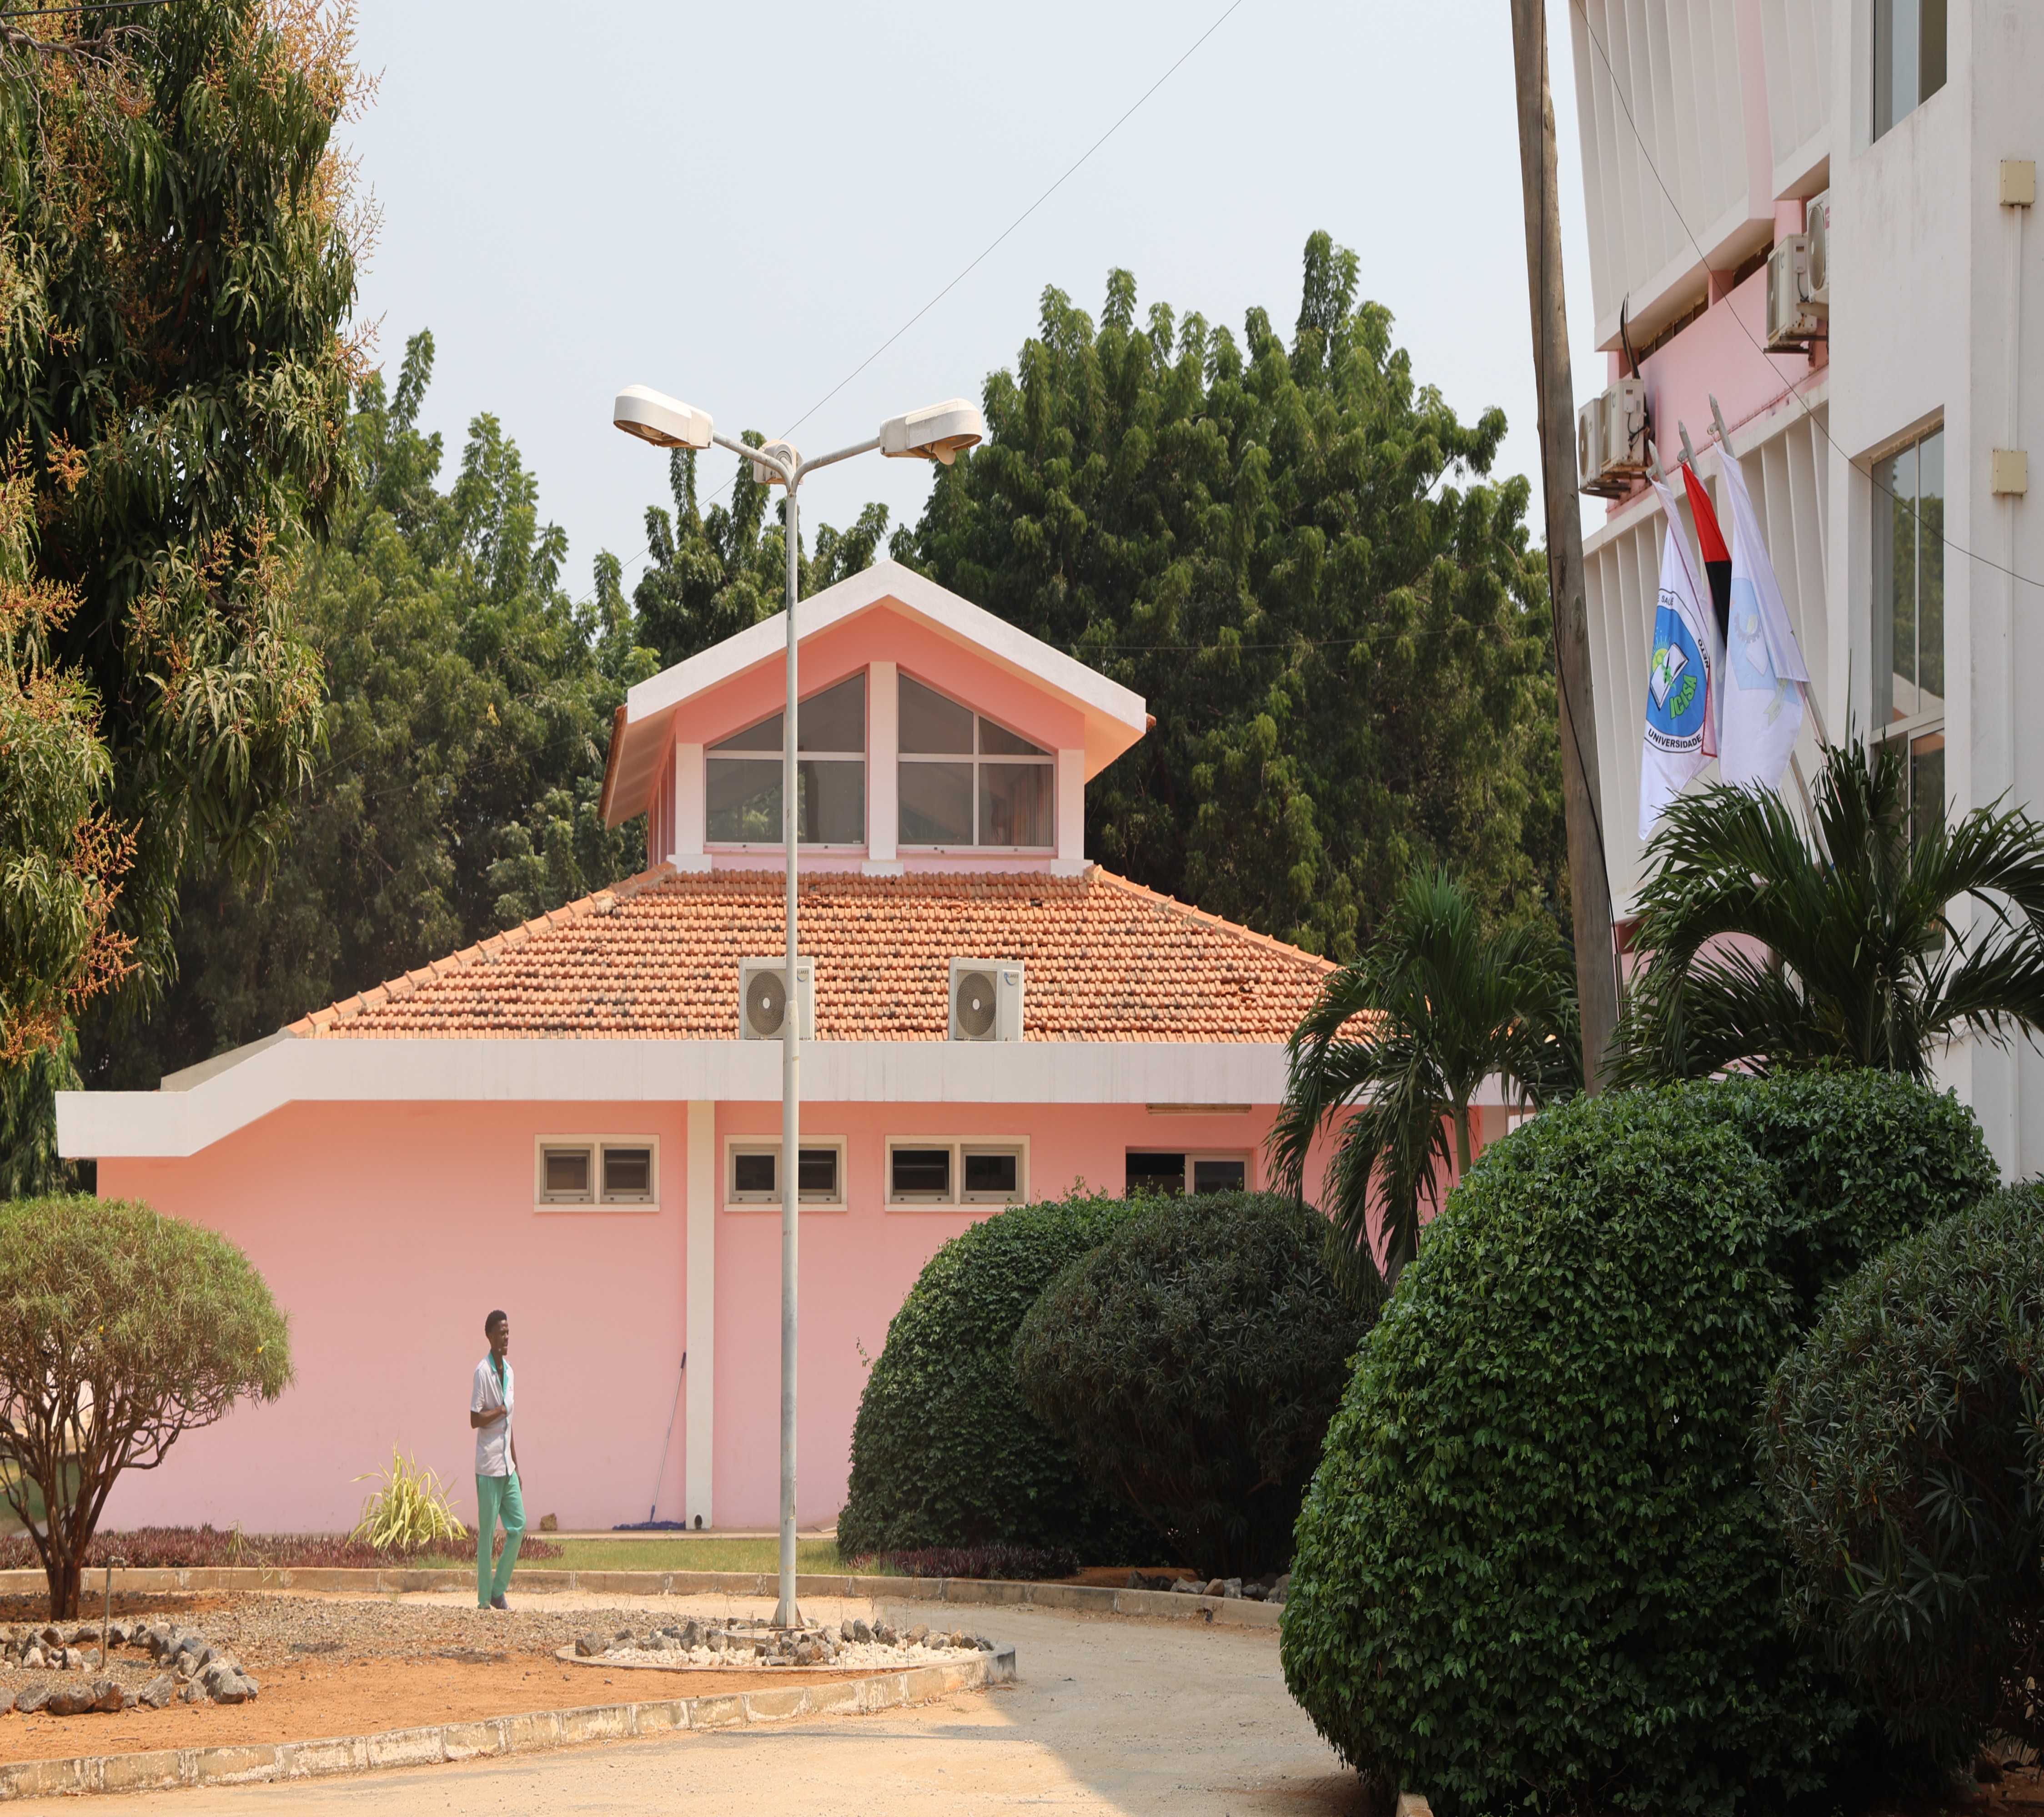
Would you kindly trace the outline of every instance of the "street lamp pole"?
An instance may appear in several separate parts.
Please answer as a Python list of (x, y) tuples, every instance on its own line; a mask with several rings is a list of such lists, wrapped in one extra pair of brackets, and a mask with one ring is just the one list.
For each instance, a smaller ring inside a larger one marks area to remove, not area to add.
[(797, 1626), (796, 1449), (797, 1401), (801, 999), (798, 972), (798, 853), (800, 829), (797, 793), (798, 640), (795, 616), (799, 591), (798, 491), (801, 480), (811, 472), (877, 449), (889, 456), (931, 459), (949, 466), (958, 452), (984, 440), (985, 425), (978, 410), (965, 399), (955, 399), (888, 420), (875, 437), (805, 461), (786, 440), (755, 447), (716, 433), (709, 415), (636, 385), (618, 395), (613, 407), (614, 425), (656, 445), (702, 449), (714, 444), (751, 461), (756, 481), (786, 487), (786, 632), (782, 825), (785, 859), (785, 987), (782, 1014), (782, 1132), (779, 1177), (782, 1205), (782, 1278), (778, 1592), (774, 1626)]

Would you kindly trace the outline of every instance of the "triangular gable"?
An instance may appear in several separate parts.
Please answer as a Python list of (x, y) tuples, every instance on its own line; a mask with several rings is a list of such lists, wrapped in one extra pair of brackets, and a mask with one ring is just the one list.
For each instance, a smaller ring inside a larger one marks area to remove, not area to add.
[[(1089, 780), (1143, 737), (1147, 722), (1143, 698), (903, 565), (888, 560), (800, 602), (795, 610), (798, 643), (876, 607), (890, 606), (1080, 712), (1085, 721), (1085, 776)], [(787, 629), (784, 610), (632, 687), (616, 718), (606, 771), (602, 807), (607, 823), (615, 826), (646, 809), (652, 799), (677, 713), (690, 702), (753, 669), (784, 661)]]

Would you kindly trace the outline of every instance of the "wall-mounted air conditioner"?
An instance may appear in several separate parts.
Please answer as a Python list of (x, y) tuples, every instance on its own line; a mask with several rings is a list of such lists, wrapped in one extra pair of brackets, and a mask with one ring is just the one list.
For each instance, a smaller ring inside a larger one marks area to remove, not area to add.
[(1811, 199), (1806, 208), (1806, 233), (1808, 241), (1804, 294), (1805, 302), (1827, 314), (1829, 301), (1828, 248), (1829, 198), (1827, 191)]
[(1605, 487), (1602, 482), (1606, 439), (1604, 422), (1604, 399), (1601, 395), (1582, 405), (1579, 410), (1577, 443), (1579, 491), (1586, 495), (1601, 495), (1623, 491), (1623, 487)]
[[(739, 964), (740, 1039), (767, 1041), (782, 1038), (786, 994), (785, 959), (777, 957), (741, 959)], [(798, 1035), (802, 1041), (815, 1039), (815, 1015), (813, 960), (797, 957), (797, 969), (799, 1002)]]
[(1579, 490), (1586, 495), (1623, 497), (1648, 468), (1646, 391), (1643, 381), (1636, 377), (1624, 379), (1581, 408), (1578, 418), (1577, 452)]
[[(1784, 237), (1769, 256), (1767, 270), (1767, 348), (1771, 352), (1800, 349), (1826, 337), (1828, 311), (1827, 198), (1820, 198), (1811, 207), (1824, 221), (1814, 235), (1809, 231)], [(1819, 242), (1813, 254), (1813, 238)]]
[(948, 1036), (951, 1041), (1018, 1041), (1022, 1040), (1024, 968), (1020, 961), (954, 957), (950, 965)]

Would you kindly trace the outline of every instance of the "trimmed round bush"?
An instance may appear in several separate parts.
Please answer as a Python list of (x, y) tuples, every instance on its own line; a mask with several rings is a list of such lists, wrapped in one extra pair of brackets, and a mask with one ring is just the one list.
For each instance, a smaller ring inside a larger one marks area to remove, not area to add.
[(1326, 1222), (1289, 1196), (1224, 1192), (1154, 1203), (1058, 1276), (1020, 1323), (1013, 1347), (1023, 1395), (1047, 1426), (1064, 1438), (1086, 1472), (1147, 1523), (1177, 1559), (1208, 1576), (1254, 1576), (1286, 1569), (1294, 1520), (1363, 1327), (1324, 1261)]
[(1923, 1749), (1946, 1769), (1964, 1769), (1990, 1733), (2002, 1732), (2044, 1748), (2044, 1711), (2034, 1688), (2044, 1676), (2044, 1191), (2033, 1185), (1999, 1194), (1888, 1249), (1842, 1287), (1807, 1342), (1784, 1364), (1771, 1384), (1762, 1436), (1769, 1492), (1792, 1553), (1791, 1604), (1838, 1665), (1866, 1687), (1893, 1740)]
[(854, 1430), (848, 1499), (837, 1524), (840, 1549), (847, 1556), (987, 1545), (1070, 1547), (1092, 1562), (1134, 1561), (1152, 1549), (1145, 1532), (1088, 1481), (1069, 1449), (1032, 1414), (1016, 1386), (1011, 1349), (1016, 1328), (1043, 1289), (1067, 1265), (1097, 1245), (1134, 1211), (1123, 1199), (1076, 1196), (1004, 1210), (947, 1242), (928, 1262), (893, 1320), (862, 1396)]
[(2000, 1184), (2000, 1172), (1972, 1111), (1950, 1092), (1938, 1093), (1897, 1074), (1854, 1068), (1700, 1082), (1681, 1088), (1698, 1114), (1723, 1114), (1778, 1175), (1781, 1204), (1769, 1254), (1794, 1294), (1797, 1325), (1807, 1327), (1826, 1288), (1898, 1240), (1977, 1203)]
[(1364, 1349), (1300, 1520), (1281, 1653), (1289, 1687), (1343, 1757), (1385, 1788), (1420, 1787), (1443, 1815), (1510, 1807), (1721, 1812), (1812, 1788), (1858, 1711), (1841, 1684), (1788, 1634), (1778, 1611), (1781, 1549), (1755, 1479), (1750, 1440), (1758, 1397), (1792, 1338), (1796, 1293), (1771, 1258), (1783, 1212), (1778, 1179), (1718, 1106), (1702, 1108), (1694, 1088), (1610, 1093), (1546, 1111), (1486, 1152), (1433, 1223)]

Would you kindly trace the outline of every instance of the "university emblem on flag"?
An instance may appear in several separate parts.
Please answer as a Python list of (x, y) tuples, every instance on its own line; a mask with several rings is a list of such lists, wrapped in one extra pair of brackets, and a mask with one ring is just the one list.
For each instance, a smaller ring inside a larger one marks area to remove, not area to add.
[(1700, 748), (1708, 703), (1705, 666), (1694, 635), (1674, 595), (1664, 590), (1659, 598), (1654, 631), (1654, 649), (1650, 668), (1647, 710), (1647, 732), (1650, 741), (1666, 752), (1689, 752)]

